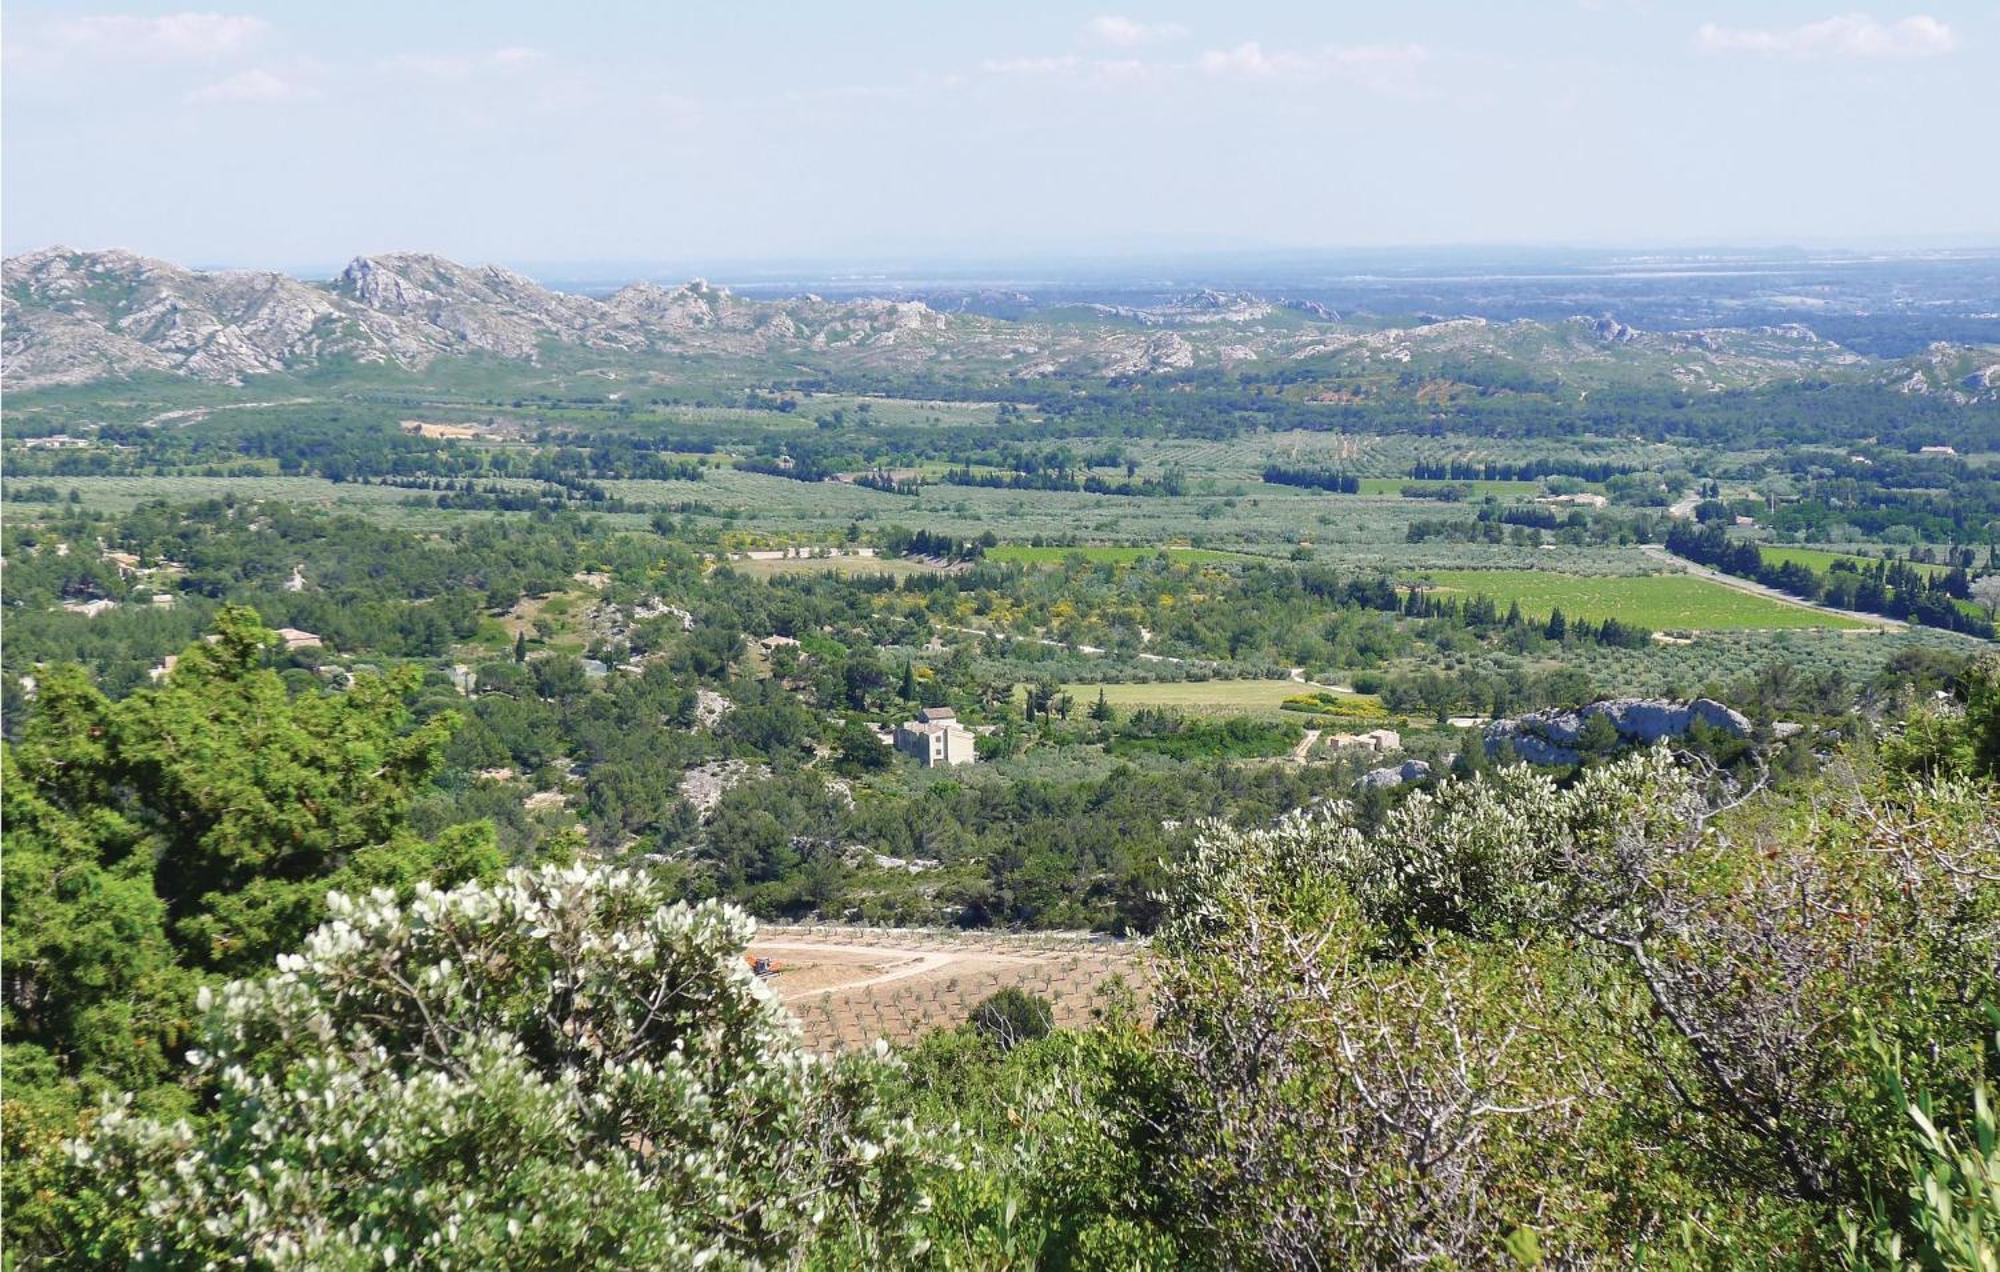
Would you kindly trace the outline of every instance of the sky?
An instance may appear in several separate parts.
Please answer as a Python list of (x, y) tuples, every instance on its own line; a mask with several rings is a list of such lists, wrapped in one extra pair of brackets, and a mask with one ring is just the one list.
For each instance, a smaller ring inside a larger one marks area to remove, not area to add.
[(2000, 245), (2000, 5), (1991, 0), (1920, 0), (1924, 8), (1844, 9), (1842, 0), (1341, 0), (1104, 6), (1037, 2), (664, 4), (637, 0), (238, 4), (212, 10), (77, 1), (0, 6), (0, 239), (9, 253), (47, 245), (122, 247), (191, 264), (320, 268), (364, 252), (425, 249), (472, 262), (958, 260), (1468, 244), (1690, 247), (1700, 245)]

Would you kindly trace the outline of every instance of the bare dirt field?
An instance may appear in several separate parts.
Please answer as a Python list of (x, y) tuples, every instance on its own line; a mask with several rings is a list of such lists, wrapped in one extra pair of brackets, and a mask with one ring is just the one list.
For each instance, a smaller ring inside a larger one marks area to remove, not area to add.
[(1049, 1000), (1057, 1025), (1082, 1025), (1119, 994), (1121, 985), (1143, 1008), (1147, 988), (1145, 968), (1138, 943), (1080, 934), (967, 934), (937, 930), (772, 925), (761, 928), (747, 953), (774, 961), (780, 970), (766, 982), (798, 1018), (809, 1044), (824, 1051), (868, 1046), (879, 1038), (895, 1043), (911, 1042), (928, 1031), (964, 1024), (978, 1004), (999, 989), (1014, 986)]

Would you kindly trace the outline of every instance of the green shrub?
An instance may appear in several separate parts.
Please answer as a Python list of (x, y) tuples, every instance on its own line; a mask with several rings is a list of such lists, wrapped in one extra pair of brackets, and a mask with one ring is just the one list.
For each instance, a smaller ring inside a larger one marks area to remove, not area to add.
[[(1902, 1184), (1901, 1194), (1871, 1197), (1865, 1219), (1843, 1216), (1846, 1261), (1853, 1268), (1964, 1268), (1987, 1272), (2000, 1267), (2000, 1113), (1994, 1083), (1983, 1075), (1971, 1084), (1966, 1101), (1970, 1110), (1956, 1110), (1961, 1124), (1953, 1129), (1927, 1090), (1911, 1099), (1903, 1077), (1905, 1062), (1900, 1052), (1876, 1040), (1873, 1047), (1877, 1088), (1885, 1103), (1906, 1113), (1914, 1128), (1896, 1159)], [(1995, 1034), (1995, 1049), (2000, 1052), (2000, 1034)]]
[(1318, 691), (1311, 693), (1287, 696), (1280, 705), (1282, 710), (1312, 713), (1322, 713), (1334, 717), (1369, 720), (1386, 719), (1390, 713), (1378, 698), (1359, 695), (1337, 694), (1324, 691)]
[(1054, 1025), (1050, 1001), (1014, 986), (1008, 986), (997, 991), (979, 1004), (970, 1015), (970, 1022), (978, 1032), (1003, 1050), (1008, 1050), (1021, 1043), (1046, 1037)]
[(192, 1122), (149, 1119), (112, 1108), (75, 1148), (67, 1258), (80, 1264), (386, 1266), (399, 1261), (487, 1266), (753, 1266), (797, 1264), (820, 1241), (836, 1241), (868, 1264), (894, 1263), (911, 1255), (921, 1135), (886, 1116), (877, 1098), (885, 1068), (867, 1054), (835, 1062), (802, 1054), (795, 1026), (743, 962), (750, 919), (719, 903), (668, 905), (661, 885), (632, 872), (576, 867), (511, 872), (501, 881), (442, 892), (423, 887), (407, 906), (388, 893), (326, 899), (332, 919), (271, 975), (202, 994), (202, 1046), (189, 1055), (196, 1082), (212, 1093), (215, 1115)]

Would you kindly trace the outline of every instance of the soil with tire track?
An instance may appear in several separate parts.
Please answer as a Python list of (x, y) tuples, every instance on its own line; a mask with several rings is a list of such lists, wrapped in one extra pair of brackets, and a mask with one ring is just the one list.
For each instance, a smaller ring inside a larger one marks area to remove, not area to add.
[(1143, 1012), (1148, 985), (1142, 943), (1081, 934), (968, 934), (929, 929), (878, 929), (851, 927), (767, 925), (761, 928), (747, 951), (752, 958), (770, 958), (778, 970), (765, 983), (797, 1017), (808, 1044), (819, 1050), (844, 1050), (872, 1045), (878, 1039), (905, 1044), (932, 1030), (963, 1024), (982, 1001), (1002, 988), (1016, 987), (1048, 1000), (1058, 1026), (1086, 1025), (1096, 1014), (1126, 996)]

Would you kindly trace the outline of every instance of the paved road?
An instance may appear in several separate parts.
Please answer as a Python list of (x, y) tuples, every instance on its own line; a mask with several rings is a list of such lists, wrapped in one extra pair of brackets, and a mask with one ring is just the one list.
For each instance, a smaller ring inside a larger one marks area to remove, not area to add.
[(1641, 545), (1641, 551), (1651, 558), (1676, 567), (1683, 572), (1748, 593), (1818, 613), (1835, 615), (1859, 621), (1884, 630), (1904, 630), (1908, 625), (1901, 621), (1870, 613), (1840, 609), (1810, 603), (1759, 583), (1717, 571), (1676, 556), (1660, 545)]

